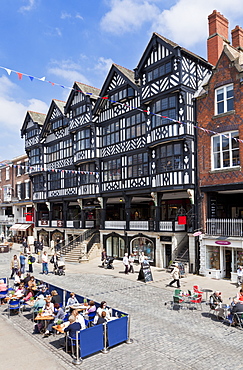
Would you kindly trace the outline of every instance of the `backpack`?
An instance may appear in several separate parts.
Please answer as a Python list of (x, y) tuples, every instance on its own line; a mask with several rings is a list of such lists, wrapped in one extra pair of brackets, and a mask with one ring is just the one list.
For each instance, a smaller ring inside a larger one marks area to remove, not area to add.
[(33, 256), (32, 255), (30, 259), (31, 263), (34, 263), (35, 261), (35, 257)]

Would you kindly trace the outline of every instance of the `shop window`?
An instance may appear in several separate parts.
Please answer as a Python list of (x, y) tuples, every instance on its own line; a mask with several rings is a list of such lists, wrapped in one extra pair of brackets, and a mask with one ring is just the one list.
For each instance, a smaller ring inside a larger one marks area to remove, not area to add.
[(144, 237), (138, 237), (132, 240), (132, 252), (135, 256), (135, 259), (138, 260), (141, 253), (144, 252), (144, 255), (148, 257), (149, 262), (154, 262), (154, 253), (155, 251), (154, 244), (151, 240)]
[(111, 236), (107, 238), (106, 243), (106, 250), (107, 256), (111, 256), (115, 258), (122, 258), (124, 257), (125, 249), (125, 240), (118, 236)]
[(209, 247), (208, 245), (207, 250), (207, 263), (206, 265), (208, 269), (214, 269), (219, 270), (220, 268), (220, 248), (215, 246)]
[(236, 272), (239, 266), (243, 266), (243, 251), (241, 250), (234, 250), (234, 259), (233, 272)]

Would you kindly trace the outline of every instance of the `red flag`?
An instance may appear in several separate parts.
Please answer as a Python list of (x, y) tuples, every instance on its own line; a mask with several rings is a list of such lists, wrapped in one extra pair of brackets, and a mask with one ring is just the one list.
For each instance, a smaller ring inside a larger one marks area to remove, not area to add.
[(18, 79), (21, 80), (23, 76), (23, 74), (18, 72), (16, 72), (18, 76)]

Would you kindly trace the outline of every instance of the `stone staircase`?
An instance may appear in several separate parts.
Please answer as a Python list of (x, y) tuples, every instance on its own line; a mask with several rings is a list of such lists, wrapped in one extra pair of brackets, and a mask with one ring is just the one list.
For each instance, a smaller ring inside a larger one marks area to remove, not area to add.
[(93, 244), (89, 250), (88, 250), (88, 246), (89, 240), (85, 240), (85, 241), (78, 243), (77, 244), (73, 249), (65, 254), (65, 261), (67, 262), (80, 263), (90, 262), (89, 261), (99, 256), (101, 256), (101, 244), (96, 242), (97, 243), (93, 243)]

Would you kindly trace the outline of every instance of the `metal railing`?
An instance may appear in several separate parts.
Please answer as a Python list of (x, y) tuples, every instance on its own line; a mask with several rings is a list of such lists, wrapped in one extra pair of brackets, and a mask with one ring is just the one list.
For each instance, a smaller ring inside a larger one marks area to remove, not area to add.
[(99, 230), (96, 230), (91, 236), (91, 237), (87, 244), (87, 249), (86, 253), (88, 253), (93, 245), (93, 244), (98, 243), (100, 243), (100, 234)]
[(66, 254), (75, 248), (81, 243), (85, 240), (87, 240), (93, 234), (98, 230), (94, 229), (88, 229), (82, 234), (78, 236), (67, 244), (62, 247), (60, 251), (60, 253), (65, 255)]
[(242, 236), (243, 234), (243, 220), (241, 219), (208, 219), (206, 222), (206, 234), (210, 235), (229, 236)]

